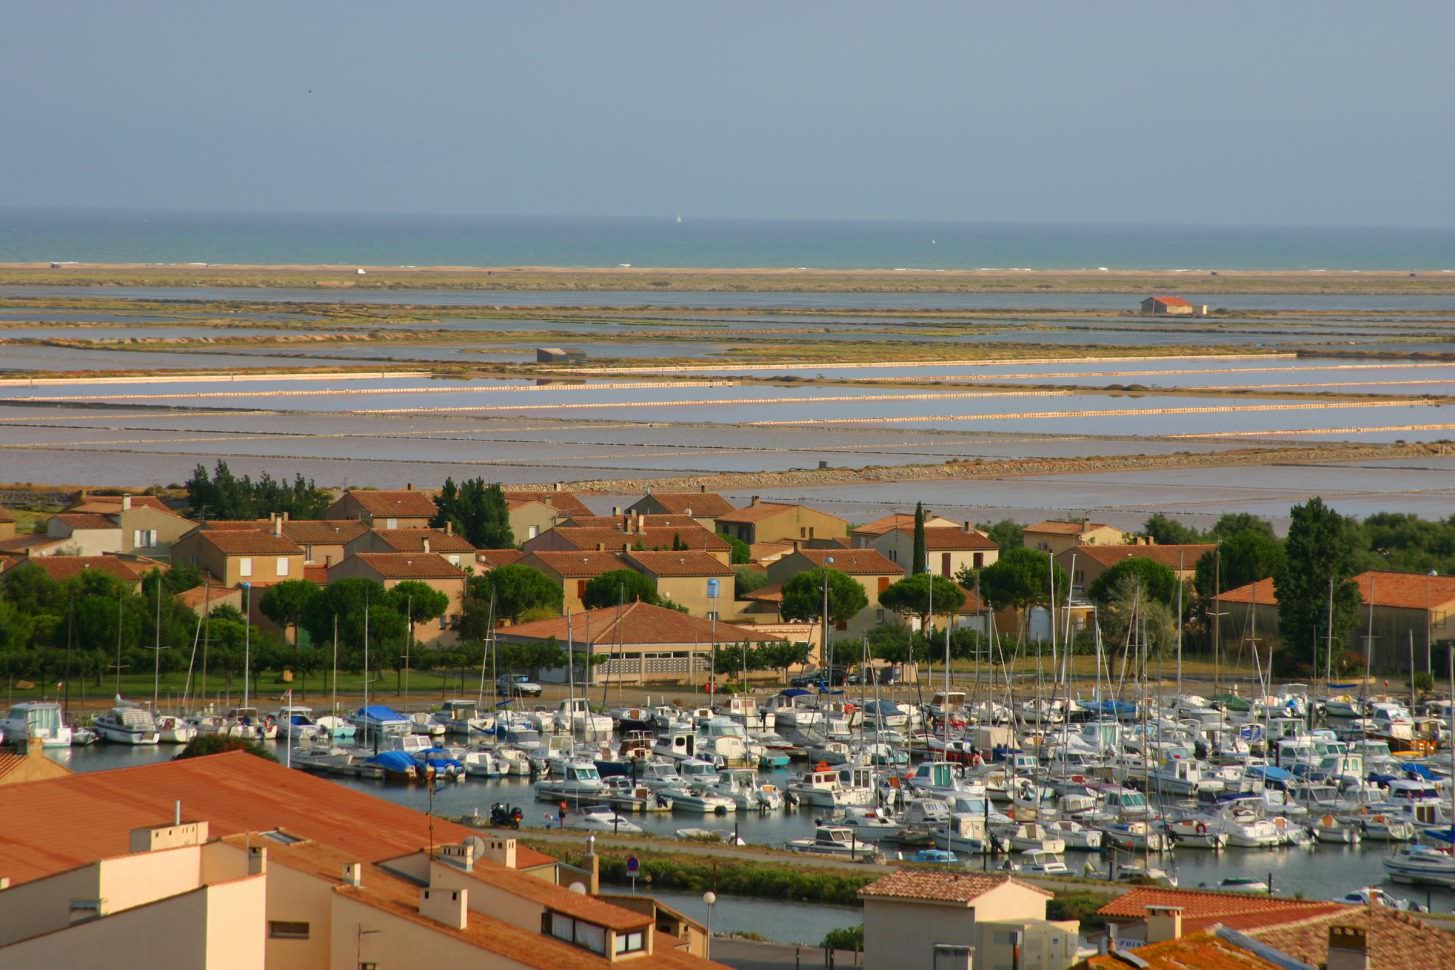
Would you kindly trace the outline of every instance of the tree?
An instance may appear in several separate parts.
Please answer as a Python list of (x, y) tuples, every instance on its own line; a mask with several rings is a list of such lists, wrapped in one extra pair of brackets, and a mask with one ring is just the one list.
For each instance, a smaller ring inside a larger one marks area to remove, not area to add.
[(172, 760), (181, 760), (212, 755), (231, 751), (240, 750), (264, 759), (276, 762), (278, 758), (255, 741), (218, 734), (202, 734), (197, 736), (178, 754)]
[(523, 614), (531, 610), (548, 609), (560, 612), (563, 600), (563, 589), (540, 569), (516, 563), (498, 567), (470, 580), (467, 593), (470, 598), (480, 601), (478, 605), (487, 612), (492, 592), (495, 599), (495, 611), (497, 618), (508, 618), (513, 622), (518, 622)]
[(486, 484), (482, 478), (469, 479), (458, 486), (448, 477), (440, 493), (433, 499), (437, 509), (429, 524), (436, 529), (451, 525), (457, 533), (478, 548), (509, 548), (516, 544), (510, 527), (508, 507), (499, 484)]
[[(1145, 633), (1146, 655), (1163, 654), (1175, 644), (1176, 624), (1170, 604), (1150, 592), (1149, 587), (1162, 581), (1160, 577), (1149, 582), (1147, 576), (1151, 571), (1126, 570), (1115, 577), (1099, 591), (1097, 618), (1102, 630), (1104, 640), (1113, 650), (1128, 649)], [(1112, 576), (1112, 570), (1108, 570), (1098, 580)]]
[(765, 643), (760, 649), (760, 662), (767, 668), (779, 670), (786, 681), (789, 668), (807, 663), (811, 645), (805, 642), (794, 643), (786, 641)]
[(317, 584), (307, 580), (287, 580), (266, 588), (260, 600), (259, 607), (261, 612), (285, 631), (285, 635), (291, 634), (289, 642), (296, 644), (298, 640), (298, 627), (313, 600), (324, 594)]
[(912, 561), (911, 575), (923, 574), (926, 570), (927, 549), (925, 531), (925, 522), (922, 502), (917, 502), (914, 515)]
[(976, 526), (985, 533), (996, 543), (1002, 556), (1011, 549), (1019, 549), (1024, 547), (1024, 534), (1023, 527), (1010, 519), (1003, 519), (995, 523), (982, 523)]
[(1292, 508), (1283, 566), (1273, 577), (1279, 608), (1279, 629), (1284, 648), (1294, 655), (1313, 660), (1312, 644), (1329, 638), (1328, 622), (1330, 586), (1333, 591), (1333, 620), (1332, 641), (1342, 643), (1356, 623), (1360, 596), (1357, 586), (1350, 578), (1355, 574), (1359, 543), (1359, 526), (1325, 505), (1320, 497), (1315, 497)]
[(742, 566), (734, 570), (735, 580), (735, 598), (740, 598), (753, 591), (768, 585), (768, 577), (765, 571), (749, 566)]
[(589, 609), (616, 606), (620, 603), (629, 603), (639, 600), (650, 605), (662, 605), (651, 578), (631, 569), (618, 569), (601, 574), (588, 582), (581, 598), (584, 606)]
[(1227, 513), (1220, 517), (1209, 533), (1210, 539), (1219, 541), (1241, 532), (1250, 531), (1259, 532), (1273, 538), (1275, 534), (1272, 524), (1268, 520), (1249, 513)]
[(721, 538), (728, 542), (731, 548), (730, 561), (731, 565), (745, 565), (751, 563), (751, 549), (749, 545), (736, 537), (725, 534), (720, 534)]
[(297, 475), (292, 483), (281, 480), (275, 481), (266, 471), (254, 482), (249, 475), (238, 478), (232, 474), (225, 461), (218, 460), (211, 476), (202, 464), (197, 465), (186, 485), (190, 507), (194, 515), (204, 518), (230, 520), (262, 518), (274, 513), (287, 513), (291, 518), (308, 520), (321, 518), (330, 503), (329, 493), (316, 487), (313, 481)]
[(404, 616), (408, 622), (407, 629), (412, 637), (413, 625), (443, 618), (449, 607), (449, 596), (421, 581), (407, 580), (398, 583), (386, 593), (386, 602), (393, 607), (394, 611)]
[(930, 626), (931, 609), (936, 615), (953, 615), (964, 605), (965, 591), (954, 582), (946, 578), (925, 573), (920, 573), (890, 585), (879, 596), (880, 605), (901, 614), (918, 616), (922, 630)]
[(1179, 584), (1175, 572), (1170, 568), (1146, 557), (1132, 556), (1118, 562), (1103, 572), (1087, 589), (1088, 598), (1102, 608), (1111, 600), (1113, 590), (1118, 588), (1126, 578), (1132, 578), (1145, 597), (1169, 607), (1175, 603)]
[[(1224, 591), (1237, 588), (1276, 575), (1283, 566), (1284, 554), (1282, 543), (1270, 533), (1253, 527), (1231, 534), (1221, 541), (1217, 550), (1206, 553), (1196, 563), (1195, 587), (1200, 597), (1210, 598)], [(1221, 591), (1215, 588), (1220, 581)]]
[(351, 669), (362, 669), (366, 616), (370, 655), (370, 669), (380, 669), (384, 649), (391, 644), (399, 644), (406, 633), (406, 620), (379, 582), (365, 578), (348, 578), (331, 583), (322, 589), (323, 594), (311, 601), (302, 618), (302, 624), (314, 643), (331, 643), (336, 620), (339, 640), (341, 662)]
[[(995, 607), (1023, 609), (1035, 605), (1047, 605), (1050, 601), (1052, 571), (1053, 565), (1049, 556), (1041, 552), (1020, 548), (1003, 552), (996, 562), (980, 570), (979, 585), (982, 596)], [(1057, 564), (1054, 569), (1057, 603), (1064, 602), (1069, 586), (1065, 571)]]
[(1206, 540), (1204, 534), (1161, 513), (1154, 513), (1144, 524), (1144, 532), (1158, 545), (1176, 545), (1200, 543)]
[(825, 582), (826, 577), (829, 621), (836, 624), (844, 623), (868, 606), (868, 599), (863, 587), (858, 581), (841, 571), (830, 568), (814, 568), (793, 576), (782, 585), (783, 595), (780, 612), (785, 619), (793, 621), (818, 621), (822, 617)]

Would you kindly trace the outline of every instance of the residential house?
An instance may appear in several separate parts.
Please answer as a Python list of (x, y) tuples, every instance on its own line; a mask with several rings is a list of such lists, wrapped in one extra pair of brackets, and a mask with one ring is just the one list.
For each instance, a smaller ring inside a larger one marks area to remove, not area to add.
[(1170, 568), (1181, 582), (1190, 582), (1195, 580), (1197, 563), (1202, 556), (1217, 549), (1216, 544), (1164, 544), (1081, 545), (1056, 554), (1055, 560), (1067, 573), (1071, 580), (1073, 594), (1083, 594), (1105, 571), (1123, 560), (1136, 557), (1148, 559)]
[[(870, 522), (853, 528), (850, 533), (851, 545), (856, 548), (871, 548), (874, 540), (888, 533), (907, 528), (912, 531), (914, 526), (914, 513), (894, 512)], [(962, 524), (924, 510), (924, 520), (925, 528), (962, 528)], [(963, 525), (964, 531), (975, 531), (967, 521)]]
[(325, 519), (363, 521), (373, 528), (395, 529), (404, 528), (427, 528), (437, 511), (432, 497), (425, 492), (414, 490), (412, 485), (403, 490), (381, 490), (349, 489), (333, 502), (325, 512)]
[(835, 629), (855, 636), (885, 621), (885, 612), (878, 598), (888, 586), (904, 577), (906, 570), (874, 549), (847, 549), (829, 550), (801, 548), (771, 564), (767, 570), (770, 583), (780, 585), (793, 576), (812, 569), (827, 568), (845, 573), (860, 583), (866, 594), (867, 606), (854, 617), (836, 625)]
[[(570, 644), (577, 663), (576, 682), (588, 684), (706, 681), (714, 645), (757, 644), (782, 641), (782, 636), (760, 629), (712, 621), (664, 607), (633, 601), (622, 606), (603, 607), (560, 617), (499, 628), (496, 639), (501, 643), (536, 644), (554, 640), (564, 648)], [(565, 682), (568, 678), (567, 668), (540, 673), (545, 681)], [(585, 662), (584, 656), (601, 655), (608, 659), (593, 665)]]
[(518, 562), (523, 565), (540, 570), (561, 586), (562, 592), (562, 609), (566, 612), (579, 612), (584, 609), (583, 599), (588, 582), (606, 572), (632, 568), (619, 553), (612, 551), (586, 550), (543, 550), (529, 553)]
[(173, 562), (197, 567), (209, 574), (213, 583), (231, 587), (247, 583), (257, 586), (266, 586), (287, 580), (304, 578), (305, 551), (297, 544), (283, 535), (281, 523), (276, 523), (273, 532), (260, 531), (250, 522), (242, 528), (217, 528), (214, 523), (198, 527), (181, 538), (173, 545)]
[(731, 561), (731, 545), (719, 535), (702, 528), (694, 522), (665, 527), (647, 526), (634, 522), (631, 530), (597, 527), (558, 526), (522, 544), (527, 552), (582, 550), (608, 551), (651, 550), (702, 551), (712, 554), (726, 565)]
[[(702, 959), (704, 928), (677, 912), (652, 905), (648, 896), (622, 906), (599, 894), (599, 858), (589, 854), (585, 873), (567, 875), (555, 860), (505, 836), (474, 837), (472, 830), (240, 752), (0, 787), (0, 805), (18, 829), (7, 843), (5, 901), (0, 910), (0, 965), (10, 968), (108, 970), (119, 965), (196, 967), (202, 970), (254, 970), (259, 967), (390, 967), (423, 965), (544, 970), (602, 970), (619, 964), (668, 970), (721, 966)], [(584, 893), (565, 884), (580, 879)]]
[(453, 565), (460, 568), (473, 567), (477, 550), (468, 541), (453, 533), (452, 525), (443, 529), (407, 529), (387, 530), (375, 529), (366, 531), (345, 546), (346, 556), (365, 552), (432, 553), (441, 555)]
[(425, 644), (452, 643), (456, 640), (454, 630), (463, 612), (467, 576), (459, 565), (451, 563), (444, 555), (430, 552), (410, 553), (376, 553), (362, 552), (347, 557), (327, 570), (329, 584), (345, 578), (362, 578), (375, 580), (389, 590), (406, 581), (420, 582), (445, 595), (449, 601), (445, 613), (436, 620), (415, 623), (414, 640)]
[(53, 538), (44, 534), (27, 533), (0, 540), (0, 554), (17, 557), (40, 557), (60, 554), (68, 551), (71, 547), (69, 538)]
[(1150, 296), (1141, 301), (1141, 312), (1145, 314), (1158, 315), (1193, 315), (1195, 307), (1190, 302), (1182, 298), (1173, 296)]
[(61, 513), (51, 517), (47, 524), (47, 537), (64, 541), (63, 549), (70, 554), (80, 556), (97, 556), (121, 551), (122, 531), (118, 523), (108, 516), (92, 513)]
[(1127, 536), (1123, 531), (1111, 526), (1083, 519), (1078, 521), (1055, 520), (1045, 521), (1023, 528), (1024, 544), (1026, 548), (1058, 554), (1079, 545), (1122, 545), (1127, 543)]
[(712, 531), (717, 531), (716, 524), (718, 517), (734, 512), (734, 506), (719, 494), (707, 492), (704, 485), (699, 491), (667, 492), (658, 492), (648, 489), (645, 495), (625, 510), (629, 514), (685, 516), (695, 520), (704, 527)]
[(844, 519), (802, 505), (761, 501), (758, 496), (753, 496), (749, 506), (716, 516), (717, 531), (750, 545), (765, 541), (784, 541), (821, 539), (844, 540), (847, 536), (849, 523)]
[(130, 553), (152, 557), (168, 557), (173, 543), (198, 524), (175, 512), (160, 499), (149, 495), (122, 495), (84, 496), (66, 512), (77, 514), (100, 514), (112, 519), (122, 532), (120, 546), (105, 551)]
[(517, 544), (521, 544), (565, 522), (572, 517), (592, 515), (590, 509), (572, 493), (557, 488), (550, 490), (527, 490), (513, 489), (503, 490), (513, 539)]
[[(1455, 577), (1385, 571), (1369, 571), (1354, 577), (1364, 607), (1341, 648), (1363, 654), (1365, 636), (1372, 633), (1371, 668), (1383, 672), (1408, 672), (1410, 646), (1414, 647), (1416, 672), (1430, 669), (1445, 649), (1455, 643)], [(1254, 634), (1264, 643), (1279, 637), (1278, 604), (1274, 581), (1270, 578), (1224, 592), (1215, 599), (1221, 618), (1218, 631), (1224, 648), (1236, 647)]]
[[(979, 569), (998, 561), (999, 548), (996, 542), (978, 531), (968, 531), (957, 527), (925, 528), (926, 565), (931, 573), (953, 579), (961, 569)], [(875, 537), (864, 547), (878, 550), (892, 561), (913, 571), (914, 530), (912, 526), (887, 531)]]
[(864, 967), (970, 968), (977, 970), (1064, 970), (1079, 960), (1079, 921), (1047, 921), (1046, 906), (1053, 892), (1009, 876), (960, 872), (900, 869), (878, 879), (858, 891), (864, 910)]
[(659, 597), (666, 602), (686, 609), (695, 616), (711, 617), (715, 614), (721, 616), (724, 610), (732, 611), (734, 600), (734, 570), (709, 553), (698, 551), (628, 551), (622, 556), (630, 566), (650, 578)]
[(1115, 931), (1106, 944), (1109, 951), (1077, 966), (1105, 970), (1133, 965), (1158, 970), (1221, 966), (1248, 968), (1326, 967), (1330, 970), (1404, 970), (1412, 965), (1455, 969), (1455, 934), (1418, 916), (1377, 906), (1363, 907), (1330, 902), (1138, 886), (1108, 903), (1097, 912)]
[(8, 579), (21, 569), (31, 566), (40, 570), (56, 583), (64, 583), (89, 571), (101, 572), (114, 576), (125, 584), (134, 592), (139, 592), (145, 574), (155, 569), (165, 569), (167, 564), (157, 561), (112, 555), (87, 556), (49, 555), (32, 557), (20, 561), (0, 574), (0, 579)]
[[(345, 558), (349, 544), (368, 532), (369, 528), (364, 522), (357, 520), (294, 520), (283, 513), (272, 518), (281, 520), (281, 534), (302, 548), (307, 564), (328, 567)], [(263, 527), (272, 530), (274, 523), (270, 520), (259, 524)]]
[(476, 573), (482, 573), (501, 566), (518, 563), (528, 555), (523, 550), (511, 548), (509, 549), (494, 549), (476, 550), (475, 554), (476, 568)]

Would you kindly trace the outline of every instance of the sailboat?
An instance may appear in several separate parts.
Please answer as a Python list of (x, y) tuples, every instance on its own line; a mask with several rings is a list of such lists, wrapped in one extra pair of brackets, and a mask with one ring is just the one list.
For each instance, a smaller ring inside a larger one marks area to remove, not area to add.
[[(1422, 883), (1455, 888), (1455, 857), (1451, 848), (1412, 844), (1401, 848), (1394, 854), (1383, 859), (1383, 866), (1391, 881), (1411, 883)], [(1455, 650), (1451, 650), (1449, 664), (1449, 679), (1453, 697), (1455, 697)], [(1452, 816), (1455, 817), (1455, 784), (1450, 787)], [(1451, 733), (1455, 735), (1455, 704), (1451, 704)], [(1451, 746), (1452, 769), (1455, 769), (1455, 746)], [(1455, 826), (1450, 833), (1455, 837)]]

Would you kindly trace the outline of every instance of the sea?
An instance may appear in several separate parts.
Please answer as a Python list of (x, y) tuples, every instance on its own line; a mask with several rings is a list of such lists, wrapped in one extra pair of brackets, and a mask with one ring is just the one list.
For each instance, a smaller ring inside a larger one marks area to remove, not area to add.
[(48, 261), (253, 264), (314, 264), (608, 267), (625, 265), (657, 267), (951, 270), (955, 269), (1362, 270), (1455, 271), (1455, 227), (1429, 228), (1217, 226), (1095, 224), (752, 220), (671, 216), (650, 219), (440, 215), (375, 215), (110, 211), (0, 208), (0, 262)]

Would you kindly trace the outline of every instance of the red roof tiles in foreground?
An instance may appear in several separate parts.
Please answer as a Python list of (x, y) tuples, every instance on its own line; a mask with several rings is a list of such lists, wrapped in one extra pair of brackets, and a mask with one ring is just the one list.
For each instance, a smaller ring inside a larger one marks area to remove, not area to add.
[[(1368, 571), (1352, 578), (1360, 590), (1362, 603), (1386, 607), (1424, 611), (1429, 608), (1440, 608), (1455, 600), (1455, 577), (1387, 571)], [(1251, 603), (1262, 606), (1277, 606), (1277, 600), (1274, 582), (1270, 577), (1224, 592), (1218, 599), (1230, 603)]]
[(886, 875), (859, 890), (860, 898), (876, 898), (921, 900), (931, 902), (970, 903), (989, 892), (1008, 884), (1013, 884), (1048, 897), (1055, 897), (1053, 892), (1016, 879), (1010, 876), (921, 871), (901, 869)]
[(1352, 926), (1365, 930), (1370, 970), (1455, 970), (1455, 934), (1439, 929), (1416, 916), (1380, 907), (1366, 908), (1340, 907), (1342, 912), (1327, 913), (1273, 926), (1243, 931), (1259, 941), (1310, 965), (1321, 966), (1327, 962), (1329, 929), (1333, 926)]
[[(1212, 934), (1202, 932), (1128, 951), (1144, 962), (1148, 970), (1281, 970), (1281, 966), (1263, 958), (1246, 949)], [(1132, 964), (1117, 954), (1109, 953), (1092, 957), (1082, 965), (1090, 970), (1129, 970)]]
[[(408, 855), (429, 844), (429, 818), (414, 810), (242, 752), (233, 753), (105, 771), (79, 773), (58, 779), (0, 787), (0, 816), (8, 820), (0, 835), (0, 873), (17, 884), (129, 851), (131, 829), (168, 823), (179, 800), (184, 820), (208, 820), (211, 837), (280, 828), (304, 838), (324, 842), (369, 863)], [(434, 820), (435, 843), (459, 842), (474, 832), (468, 828), (438, 818)], [(550, 857), (520, 845), (517, 850), (518, 866), (531, 867), (555, 861)]]
[(1181, 907), (1184, 932), (1196, 932), (1217, 923), (1242, 931), (1282, 922), (1350, 911), (1350, 907), (1338, 903), (1284, 899), (1269, 896), (1207, 891), (1166, 889), (1154, 887), (1136, 887), (1117, 897), (1099, 909), (1097, 914), (1115, 921), (1141, 920), (1147, 917), (1147, 906)]

